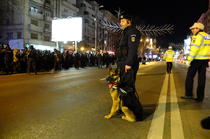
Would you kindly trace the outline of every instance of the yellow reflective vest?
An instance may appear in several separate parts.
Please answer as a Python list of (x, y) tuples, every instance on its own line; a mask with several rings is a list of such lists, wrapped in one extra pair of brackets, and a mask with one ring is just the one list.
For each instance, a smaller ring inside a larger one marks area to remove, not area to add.
[(190, 48), (190, 52), (188, 58), (189, 61), (192, 61), (193, 59), (200, 60), (206, 60), (210, 59), (210, 35), (204, 32), (200, 32), (197, 34), (192, 36), (191, 41)]
[(167, 50), (164, 54), (164, 55), (163, 59), (167, 61), (165, 62), (173, 62), (174, 57), (175, 53), (173, 50)]

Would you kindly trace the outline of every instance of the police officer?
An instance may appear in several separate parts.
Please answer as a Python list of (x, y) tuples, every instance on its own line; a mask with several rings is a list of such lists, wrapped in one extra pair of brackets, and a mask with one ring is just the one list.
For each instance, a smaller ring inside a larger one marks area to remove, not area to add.
[(170, 74), (172, 69), (172, 64), (175, 53), (172, 49), (172, 46), (169, 46), (168, 49), (164, 54), (164, 55), (163, 59), (166, 60), (167, 68), (167, 73)]
[(138, 70), (139, 66), (137, 51), (140, 40), (140, 32), (133, 26), (132, 25), (131, 16), (129, 15), (121, 15), (120, 20), (120, 25), (123, 31), (122, 34), (119, 45), (118, 56), (118, 65), (123, 72), (127, 72), (127, 71), (132, 69), (134, 72), (133, 77), (136, 78), (136, 74)]
[[(180, 98), (187, 99), (193, 99), (197, 102), (202, 102), (204, 98), (204, 94), (206, 78), (206, 69), (208, 65), (208, 61), (210, 58), (210, 35), (206, 34), (208, 33), (203, 32), (204, 28), (204, 25), (201, 23), (194, 23), (194, 25), (190, 27), (192, 34), (190, 48), (190, 52), (188, 58), (188, 59), (190, 62), (190, 66), (189, 66), (186, 78), (185, 85), (185, 96), (183, 96)], [(196, 73), (197, 71), (198, 73), (198, 79), (197, 94), (197, 98), (193, 98), (193, 80)]]
[[(121, 15), (120, 18), (120, 25), (123, 31), (122, 34), (119, 44), (119, 47), (117, 51), (117, 63), (118, 67), (120, 70), (120, 82), (119, 86), (120, 90), (124, 90), (124, 91), (120, 91), (121, 95), (121, 97), (122, 105), (129, 108), (134, 114), (136, 118), (136, 120), (142, 120), (143, 114), (143, 110), (138, 98), (135, 88), (135, 84), (136, 76), (139, 66), (137, 51), (140, 41), (140, 32), (133, 26), (132, 25), (132, 21), (131, 16), (127, 15)], [(126, 119), (126, 116), (124, 119), (129, 121), (133, 121), (135, 119)]]

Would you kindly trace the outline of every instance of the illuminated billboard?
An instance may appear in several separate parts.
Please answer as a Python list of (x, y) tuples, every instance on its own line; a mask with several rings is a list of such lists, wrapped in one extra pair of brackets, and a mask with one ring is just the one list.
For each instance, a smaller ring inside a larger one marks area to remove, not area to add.
[(65, 42), (70, 41), (81, 41), (82, 39), (82, 18), (80, 17), (74, 17), (70, 18), (60, 19), (52, 20), (52, 41), (61, 41)]
[(190, 48), (191, 38), (189, 36), (188, 38), (184, 40), (184, 54), (189, 54)]
[(11, 49), (17, 48), (18, 49), (24, 49), (24, 40), (22, 39), (16, 39), (14, 40), (9, 40), (9, 45)]

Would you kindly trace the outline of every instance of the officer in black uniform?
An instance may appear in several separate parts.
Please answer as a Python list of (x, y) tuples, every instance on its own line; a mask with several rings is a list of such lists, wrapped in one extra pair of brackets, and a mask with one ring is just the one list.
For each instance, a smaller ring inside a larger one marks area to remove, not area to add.
[(118, 69), (120, 69), (120, 83), (119, 85), (122, 103), (122, 105), (127, 107), (133, 112), (136, 117), (136, 120), (142, 120), (143, 118), (143, 110), (141, 105), (138, 99), (138, 95), (137, 95), (135, 87), (136, 75), (139, 68), (139, 64), (137, 52), (140, 41), (140, 32), (133, 26), (132, 25), (132, 21), (131, 16), (127, 15), (121, 15), (120, 18), (120, 25), (123, 31), (122, 34), (117, 52), (117, 61)]
[(132, 20), (130, 15), (121, 15), (120, 19), (120, 23), (121, 27), (123, 30), (119, 45), (118, 52), (117, 50), (118, 60), (118, 67), (120, 67), (120, 69), (124, 69), (121, 71), (126, 72), (131, 69), (135, 72), (134, 73), (133, 77), (136, 78), (136, 74), (138, 70), (139, 66), (137, 51), (139, 45), (140, 39), (140, 32), (131, 24)]

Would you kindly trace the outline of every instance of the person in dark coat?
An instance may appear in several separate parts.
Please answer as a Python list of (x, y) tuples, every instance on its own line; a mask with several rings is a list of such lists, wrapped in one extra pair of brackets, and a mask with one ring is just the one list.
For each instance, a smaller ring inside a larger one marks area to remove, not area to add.
[(136, 75), (139, 68), (139, 64), (137, 52), (140, 41), (140, 32), (133, 26), (132, 25), (131, 17), (128, 15), (124, 15), (120, 17), (120, 23), (122, 30), (123, 28), (122, 36), (120, 40), (119, 47), (117, 51), (118, 61), (117, 60), (117, 65), (120, 70), (120, 82), (119, 86), (120, 98), (122, 102), (122, 110), (125, 114), (123, 107), (127, 108), (133, 112), (135, 116), (135, 119), (134, 119), (126, 115), (121, 118), (131, 122), (135, 121), (139, 121), (143, 120), (143, 109), (140, 102), (139, 101), (138, 95), (135, 88)]
[(27, 53), (27, 73), (30, 73), (31, 72), (31, 68), (32, 68), (34, 73), (37, 75), (37, 55), (36, 51), (33, 46), (32, 44), (29, 48), (28, 52)]
[(54, 54), (53, 52), (54, 58), (54, 71), (60, 71), (62, 66), (62, 57), (60, 51), (59, 51), (56, 49), (54, 49)]
[(13, 53), (9, 45), (7, 44), (5, 44), (4, 47), (5, 48), (4, 51), (4, 61), (5, 69), (4, 69), (7, 75), (8, 74), (12, 74), (13, 72), (12, 65)]
[(3, 72), (4, 68), (4, 49), (3, 44), (0, 44), (0, 72)]

